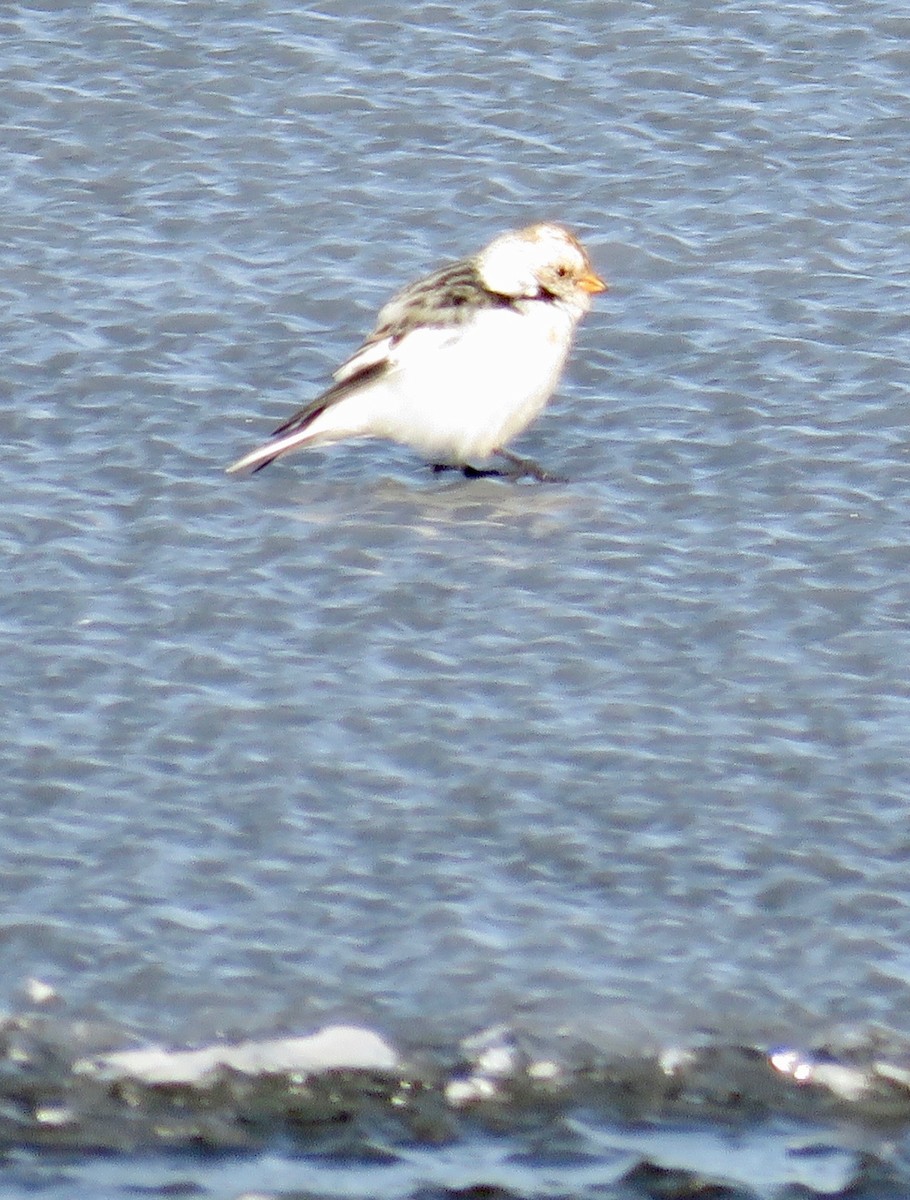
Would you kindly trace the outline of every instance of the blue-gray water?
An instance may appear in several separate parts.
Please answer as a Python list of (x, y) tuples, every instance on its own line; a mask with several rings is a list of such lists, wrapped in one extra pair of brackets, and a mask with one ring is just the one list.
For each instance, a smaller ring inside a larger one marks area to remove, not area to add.
[[(742, 1057), (792, 1045), (866, 1068), (910, 1061), (910, 616), (907, 162), (910, 158), (910, 16), (886, 2), (584, 2), (557, 5), (133, 2), (72, 5), (45, 2), (0, 7), (2, 438), (0, 971), (11, 1022), (6, 1075), (52, 1089), (40, 1055), (131, 1044), (209, 1045), (354, 1022), (392, 1040), (427, 1087), (472, 1057), (459, 1041), (498, 1025), (567, 1072), (584, 1062), (640, 1064), (687, 1047)], [(435, 477), (407, 451), (374, 442), (296, 456), (247, 481), (222, 470), (323, 385), (396, 287), (508, 229), (542, 217), (575, 227), (611, 287), (584, 324), (558, 399), (516, 447), (570, 481), (547, 486)], [(540, 1108), (540, 1124), (563, 1121), (552, 1159), (511, 1161), (491, 1126), (458, 1128), (394, 1161), (317, 1157), (262, 1137), (243, 1159), (179, 1163), (201, 1195), (431, 1195), (486, 1185), (517, 1195), (651, 1195), (663, 1151), (600, 1150), (593, 1134), (570, 1171), (568, 1141), (608, 1118), (570, 1083)], [(34, 1123), (94, 1145), (76, 1118), (6, 1120), (0, 1192), (107, 1197), (164, 1185), (142, 1157), (45, 1159)], [(863, 1195), (906, 1194), (910, 1102), (875, 1154)], [(724, 1180), (711, 1123), (724, 1121), (714, 1103), (679, 1168)], [(754, 1118), (744, 1134), (769, 1163), (781, 1131)], [(776, 1076), (764, 1114), (784, 1121)], [(836, 1192), (820, 1166), (806, 1186)]]

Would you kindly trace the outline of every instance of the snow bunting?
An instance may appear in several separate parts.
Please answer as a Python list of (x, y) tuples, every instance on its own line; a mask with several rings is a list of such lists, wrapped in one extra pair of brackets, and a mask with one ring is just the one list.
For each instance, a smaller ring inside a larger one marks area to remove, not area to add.
[(593, 295), (606, 289), (577, 238), (559, 225), (542, 223), (500, 235), (476, 255), (446, 266), (399, 292), (380, 310), (377, 326), (360, 349), (334, 373), (334, 384), (276, 429), (271, 439), (230, 465), (228, 472), (255, 471), (296, 449), (361, 437), (381, 437), (416, 449), (439, 470), (459, 468), (469, 475), (505, 473), (475, 466), (497, 454), (511, 464), (506, 474), (550, 478), (536, 466), (509, 453), (505, 447), (539, 415), (557, 385), (578, 322), (589, 309)]

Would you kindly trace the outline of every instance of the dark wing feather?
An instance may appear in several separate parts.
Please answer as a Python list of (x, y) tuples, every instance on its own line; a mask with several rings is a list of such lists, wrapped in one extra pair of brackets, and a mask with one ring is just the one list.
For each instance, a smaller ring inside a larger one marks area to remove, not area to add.
[(376, 379), (390, 370), (388, 359), (384, 358), (379, 361), (375, 361), (336, 383), (314, 398), (272, 432), (273, 437), (303, 429), (328, 408), (337, 403), (365, 383)]
[(510, 298), (490, 291), (481, 281), (474, 259), (466, 259), (445, 266), (423, 279), (409, 285), (391, 299), (379, 313), (377, 327), (366, 344), (385, 338), (397, 341), (413, 330), (423, 327), (458, 327), (470, 321), (479, 310), (494, 307), (510, 306), (513, 302)]

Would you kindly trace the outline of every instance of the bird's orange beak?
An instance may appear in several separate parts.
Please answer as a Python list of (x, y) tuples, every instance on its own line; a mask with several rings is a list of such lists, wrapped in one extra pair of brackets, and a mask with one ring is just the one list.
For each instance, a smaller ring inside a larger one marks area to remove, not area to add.
[(578, 280), (579, 286), (586, 292), (590, 294), (594, 294), (608, 290), (608, 285), (597, 275), (592, 270), (588, 269)]

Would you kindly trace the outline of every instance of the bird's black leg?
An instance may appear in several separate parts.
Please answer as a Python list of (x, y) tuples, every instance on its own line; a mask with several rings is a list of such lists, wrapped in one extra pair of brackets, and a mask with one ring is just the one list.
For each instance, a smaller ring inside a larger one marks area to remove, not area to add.
[(541, 482), (568, 482), (565, 478), (549, 473), (531, 460), (525, 459), (501, 449), (493, 452), (505, 459), (509, 465), (506, 469), (492, 468), (478, 468), (468, 464), (458, 466), (442, 463), (431, 464), (433, 472), (437, 474), (451, 470), (460, 470), (465, 477), (470, 479), (487, 478), (503, 478), (515, 480), (527, 477), (533, 478)]
[(485, 478), (506, 477), (508, 473), (496, 468), (479, 468), (469, 465), (464, 465), (461, 469), (465, 477), (471, 479)]
[(491, 477), (511, 477), (511, 473), (495, 468), (477, 468), (470, 465), (457, 466), (453, 464), (445, 464), (437, 463), (431, 465), (434, 473), (438, 474), (446, 471), (455, 470), (461, 471), (466, 477), (471, 479)]
[(511, 464), (511, 469), (505, 472), (498, 472), (516, 480), (525, 477), (530, 477), (542, 482), (568, 482), (565, 478), (549, 473), (531, 460), (522, 458), (503, 449), (499, 449), (494, 452)]

